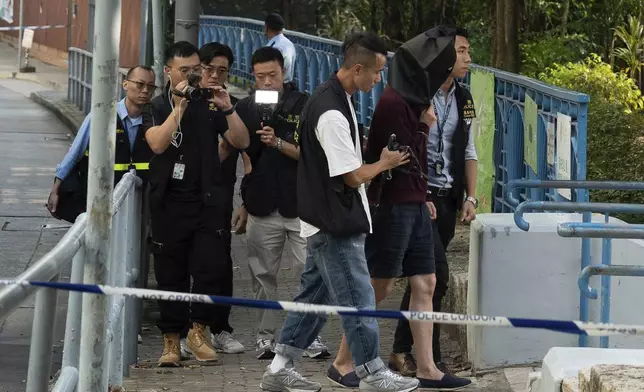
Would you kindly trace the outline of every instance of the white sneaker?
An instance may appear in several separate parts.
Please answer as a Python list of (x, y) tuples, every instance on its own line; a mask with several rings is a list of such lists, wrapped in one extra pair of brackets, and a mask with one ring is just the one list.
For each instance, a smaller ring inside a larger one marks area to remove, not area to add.
[(273, 350), (274, 348), (274, 341), (267, 339), (258, 339), (256, 343), (256, 354), (257, 359), (270, 359), (274, 358), (275, 354)]
[(212, 334), (212, 343), (213, 347), (217, 352), (221, 352), (229, 354), (233, 354), (240, 353), (244, 352), (244, 347), (238, 340), (234, 338), (232, 334), (226, 331), (223, 331), (218, 334)]
[(188, 352), (186, 342), (186, 338), (182, 338), (180, 341), (180, 356), (182, 361), (187, 360), (188, 360), (192, 357), (191, 356), (190, 352)]
[(308, 356), (309, 358), (320, 359), (328, 358), (332, 354), (330, 354), (326, 345), (322, 343), (320, 335), (318, 336), (308, 348), (304, 351), (303, 356)]

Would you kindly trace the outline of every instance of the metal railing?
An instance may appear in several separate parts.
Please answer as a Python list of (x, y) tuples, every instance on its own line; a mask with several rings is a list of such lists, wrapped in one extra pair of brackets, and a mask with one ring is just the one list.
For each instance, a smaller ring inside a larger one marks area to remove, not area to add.
[[(493, 212), (506, 212), (514, 210), (514, 206), (505, 200), (506, 186), (510, 181), (520, 179), (556, 180), (556, 164), (547, 160), (548, 124), (555, 124), (558, 112), (571, 117), (570, 149), (571, 153), (571, 180), (586, 180), (587, 121), (588, 95), (555, 87), (533, 79), (495, 69), (474, 65), (470, 68), (490, 72), (494, 77), (494, 97), (495, 125), (493, 147), (494, 180), (491, 195), (483, 195), (492, 201), (491, 208)], [(199, 45), (215, 41), (226, 44), (232, 48), (235, 60), (230, 72), (230, 82), (245, 88), (252, 84), (251, 63), (252, 52), (268, 42), (263, 32), (263, 22), (245, 18), (214, 16), (202, 16), (200, 22)], [(294, 42), (297, 53), (294, 80), (302, 91), (311, 92), (339, 68), (342, 61), (341, 42), (293, 31), (285, 31), (285, 35)], [(89, 113), (91, 94), (91, 53), (77, 48), (69, 48), (69, 76), (68, 99), (85, 113)], [(535, 171), (524, 161), (524, 105), (526, 96), (530, 96), (538, 106), (537, 135), (537, 167)], [(368, 93), (361, 92), (356, 95), (356, 112), (359, 122), (368, 128), (373, 111), (386, 83), (387, 71), (385, 67), (382, 81)], [(513, 195), (519, 200), (564, 200), (554, 188), (540, 188)], [(572, 200), (580, 202), (588, 201), (588, 192), (582, 188), (572, 194)], [(553, 142), (558, 153), (561, 143), (555, 135)], [(120, 73), (122, 81), (126, 71), (122, 69)], [(469, 86), (469, 76), (463, 82)], [(118, 87), (120, 97), (122, 97), (122, 88)]]
[[(85, 114), (89, 114), (91, 107), (92, 75), (92, 53), (75, 47), (68, 48), (68, 101), (73, 104)], [(119, 82), (117, 86), (117, 100), (123, 99), (124, 95), (122, 84), (125, 79), (127, 72), (125, 68), (119, 68)]]
[[(557, 231), (559, 236), (567, 238), (582, 238), (581, 267), (577, 283), (580, 290), (580, 321), (589, 322), (589, 299), (597, 299), (597, 292), (589, 286), (589, 278), (593, 275), (601, 275), (600, 323), (610, 323), (610, 305), (611, 287), (610, 276), (644, 276), (644, 267), (638, 266), (612, 265), (612, 238), (631, 239), (644, 239), (644, 225), (619, 225), (609, 224), (610, 213), (644, 214), (644, 204), (630, 204), (575, 202), (519, 201), (516, 197), (515, 188), (583, 189), (587, 191), (592, 189), (644, 191), (644, 182), (594, 181), (559, 181), (515, 180), (508, 183), (506, 198), (508, 203), (515, 207), (514, 217), (515, 223), (521, 230), (528, 231), (531, 225), (522, 217), (527, 210), (548, 211), (582, 212), (582, 222), (568, 222), (558, 224)], [(602, 238), (602, 260), (600, 265), (591, 265), (590, 238)], [(591, 223), (591, 213), (604, 213), (605, 223)], [(588, 347), (588, 336), (579, 335), (579, 346)], [(600, 339), (600, 348), (608, 348), (609, 338), (603, 335)]]
[[(512, 212), (514, 207), (504, 199), (507, 183), (516, 179), (556, 179), (556, 164), (547, 160), (548, 124), (556, 122), (558, 112), (571, 117), (571, 180), (586, 180), (587, 105), (591, 98), (587, 95), (555, 87), (533, 79), (495, 69), (473, 65), (472, 69), (484, 70), (494, 75), (495, 117), (495, 131), (493, 147), (494, 180), (492, 194), (484, 196), (492, 201), (492, 212)], [(231, 71), (231, 82), (247, 88), (252, 83), (251, 58), (253, 52), (267, 43), (262, 21), (244, 18), (220, 16), (202, 16), (200, 22), (199, 45), (215, 41), (226, 44), (232, 48), (235, 58)], [(285, 30), (284, 34), (295, 44), (297, 55), (294, 79), (300, 90), (311, 92), (342, 64), (341, 42), (292, 31)], [(524, 104), (526, 96), (530, 96), (538, 106), (537, 134), (537, 167), (534, 171), (524, 161)], [(371, 120), (371, 114), (386, 83), (387, 67), (383, 76), (383, 81), (369, 93), (359, 93), (356, 97), (356, 110), (358, 121), (368, 127)], [(523, 194), (515, 193), (516, 197), (523, 200), (562, 200), (556, 189), (532, 189)], [(588, 193), (581, 189), (573, 194), (573, 201), (588, 201)], [(558, 152), (561, 144), (554, 135), (555, 148)], [(469, 86), (469, 75), (464, 82)]]
[[(124, 287), (138, 286), (140, 271), (146, 271), (146, 258), (141, 257), (142, 199), (141, 181), (133, 171), (124, 175), (115, 188), (113, 196), (112, 243), (107, 274), (107, 284)], [(20, 285), (13, 285), (0, 290), (0, 320), (8, 317), (11, 312), (35, 293), (36, 300), (32, 330), (26, 388), (27, 392), (46, 392), (49, 387), (54, 339), (54, 327), (58, 292), (54, 289)], [(123, 385), (123, 377), (129, 375), (129, 365), (137, 362), (137, 347), (141, 308), (141, 300), (119, 296), (110, 296), (106, 327), (107, 341), (105, 354), (110, 368), (105, 370), (109, 377), (109, 384), (116, 387)], [(83, 283), (85, 256), (84, 236), (87, 223), (86, 213), (82, 213), (54, 248), (15, 279), (21, 281), (58, 281), (64, 269), (71, 265), (70, 283)], [(95, 295), (69, 292), (61, 371), (52, 391), (59, 392), (72, 392), (76, 390), (79, 378), (80, 336), (89, 332), (81, 329), (82, 319), (90, 315), (82, 313), (83, 296)]]

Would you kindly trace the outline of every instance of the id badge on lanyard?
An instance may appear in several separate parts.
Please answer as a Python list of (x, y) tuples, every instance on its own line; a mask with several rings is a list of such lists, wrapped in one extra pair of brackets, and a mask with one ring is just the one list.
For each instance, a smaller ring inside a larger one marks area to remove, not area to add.
[[(185, 172), (185, 164), (181, 162), (175, 162), (172, 175), (172, 179), (179, 180), (183, 180)], [(182, 161), (183, 154), (179, 156), (179, 161)]]
[(444, 167), (443, 156), (442, 156), (444, 148), (443, 135), (445, 126), (451, 110), (453, 98), (453, 94), (449, 99), (446, 105), (445, 114), (441, 122), (435, 103), (433, 106), (437, 122), (436, 124), (438, 132), (438, 150), (439, 160), (436, 164), (435, 168), (437, 175), (441, 175), (444, 173), (442, 171)]

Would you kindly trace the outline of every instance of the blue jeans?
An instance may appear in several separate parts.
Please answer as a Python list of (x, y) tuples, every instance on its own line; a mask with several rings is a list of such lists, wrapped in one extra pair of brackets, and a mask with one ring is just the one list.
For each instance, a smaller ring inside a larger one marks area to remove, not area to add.
[[(294, 301), (306, 303), (352, 307), (371, 310), (375, 309), (375, 294), (371, 284), (364, 251), (365, 235), (345, 236), (335, 236), (321, 231), (308, 238), (305, 270), (302, 275), (300, 290)], [(352, 355), (357, 376), (362, 378), (379, 370), (385, 366), (379, 356), (379, 331), (376, 319), (371, 317), (357, 317), (341, 316), (342, 323)], [(309, 313), (289, 312), (274, 352), (289, 358), (295, 362), (301, 359), (303, 352), (319, 334), (328, 316)]]

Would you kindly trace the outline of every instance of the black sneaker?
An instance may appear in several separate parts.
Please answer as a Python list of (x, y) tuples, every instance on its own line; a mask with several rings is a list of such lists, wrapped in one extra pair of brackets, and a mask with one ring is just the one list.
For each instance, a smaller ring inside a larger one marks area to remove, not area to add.
[(453, 375), (445, 374), (441, 380), (433, 380), (418, 378), (418, 380), (420, 383), (419, 388), (431, 391), (455, 391), (463, 389), (471, 384), (471, 380), (454, 376)]
[(337, 386), (345, 388), (358, 388), (360, 384), (360, 380), (354, 370), (353, 371), (343, 376), (339, 372), (332, 364), (327, 371), (327, 379)]

